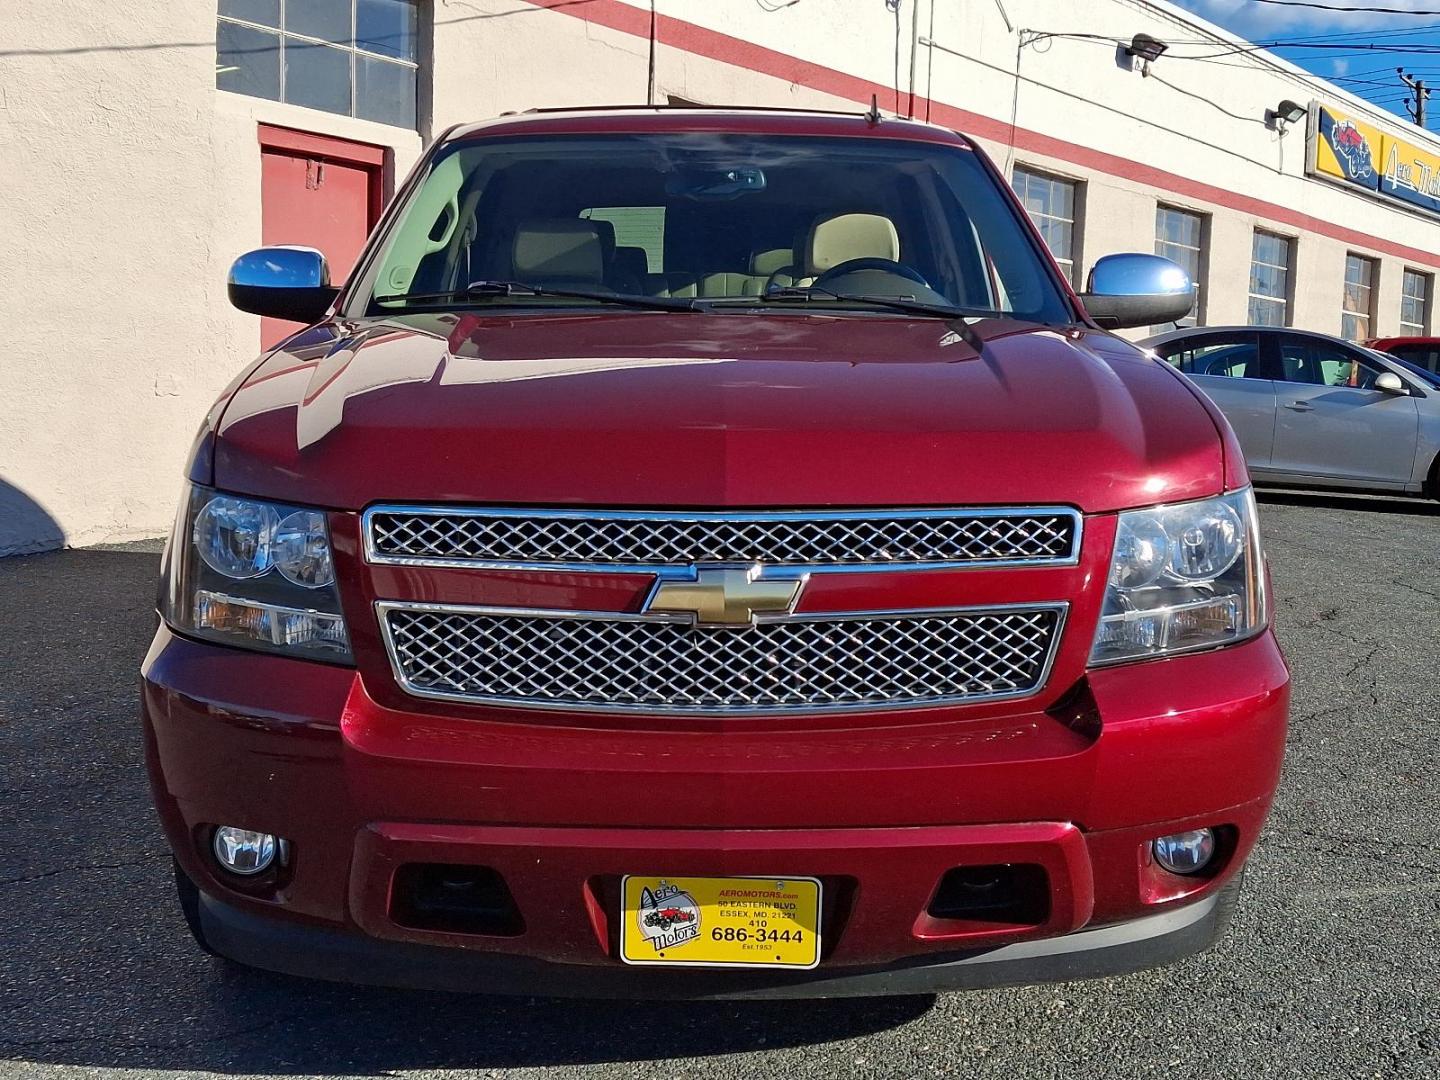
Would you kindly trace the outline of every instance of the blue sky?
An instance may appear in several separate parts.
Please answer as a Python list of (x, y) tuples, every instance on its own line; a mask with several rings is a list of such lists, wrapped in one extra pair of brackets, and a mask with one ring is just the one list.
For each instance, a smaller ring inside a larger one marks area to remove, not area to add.
[[(1375, 6), (1410, 9), (1420, 13), (1409, 15), (1391, 15), (1351, 11), (1326, 11), (1243, 0), (1175, 0), (1178, 4), (1258, 44), (1284, 40), (1317, 47), (1304, 48), (1276, 46), (1275, 52), (1402, 116), (1406, 92), (1394, 74), (1398, 65), (1435, 86), (1437, 91), (1430, 99), (1429, 128), (1440, 131), (1440, 0), (1315, 0), (1339, 7)], [(1359, 48), (1375, 45), (1382, 49)]]

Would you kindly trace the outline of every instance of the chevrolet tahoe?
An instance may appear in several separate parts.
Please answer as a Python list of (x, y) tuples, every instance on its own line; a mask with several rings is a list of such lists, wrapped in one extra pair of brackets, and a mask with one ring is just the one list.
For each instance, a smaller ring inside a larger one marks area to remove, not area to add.
[(161, 623), (143, 667), (144, 734), (154, 799), (174, 857), (180, 906), (201, 947), (240, 964), (331, 980), (496, 992), (627, 997), (782, 997), (929, 991), (1111, 975), (1189, 957), (1221, 934), (1278, 782), (1289, 704), (1250, 481), (1227, 421), (1184, 375), (1110, 332), (1180, 317), (1194, 298), (1183, 270), (1148, 253), (1101, 258), (1077, 296), (995, 165), (972, 139), (925, 124), (861, 114), (639, 108), (532, 112), (454, 128), (437, 138), (398, 192), (343, 287), (314, 249), (273, 246), (237, 259), (228, 286), (236, 307), (305, 325), (251, 364), (219, 398), (196, 437), (158, 594)]

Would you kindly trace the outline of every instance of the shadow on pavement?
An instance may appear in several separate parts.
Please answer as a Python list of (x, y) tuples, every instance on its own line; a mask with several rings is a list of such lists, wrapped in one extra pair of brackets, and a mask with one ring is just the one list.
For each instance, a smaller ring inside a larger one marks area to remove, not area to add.
[(183, 1077), (209, 1071), (229, 1075), (385, 1075), (405, 1069), (486, 1068), (635, 1061), (804, 1046), (853, 1038), (907, 1024), (932, 1008), (932, 997), (759, 1003), (585, 1003), (354, 988), (262, 974), (204, 956), (191, 941), (174, 902), (168, 854), (150, 806), (137, 723), (137, 670), (154, 628), (153, 596), (158, 560), (152, 549), (78, 550), (0, 560), (0, 795), (9, 825), (0, 872), (0, 1072), (11, 1062), (157, 1070)]
[(1424, 516), (1440, 516), (1440, 501), (1411, 497), (1304, 491), (1299, 490), (1256, 488), (1256, 499), (1262, 506), (1268, 504), (1343, 510), (1364, 513), (1393, 514)]

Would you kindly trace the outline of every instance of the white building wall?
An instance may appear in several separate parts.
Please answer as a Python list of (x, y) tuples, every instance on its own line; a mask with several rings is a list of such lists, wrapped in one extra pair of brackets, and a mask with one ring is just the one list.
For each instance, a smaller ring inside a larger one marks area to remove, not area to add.
[(0, 328), (0, 554), (152, 536), (165, 532), (179, 492), (184, 458), (199, 422), (220, 389), (257, 353), (259, 321), (233, 310), (226, 300), (225, 275), (235, 255), (260, 243), (259, 121), (392, 146), (398, 168), (408, 169), (421, 149), (417, 133), (215, 91), (215, 4), (183, 0), (89, 0), (66, 5), (14, 0), (0, 7)]
[[(168, 526), (188, 442), (214, 395), (254, 355), (258, 323), (227, 305), (223, 278), (232, 258), (260, 241), (260, 122), (386, 146), (401, 177), (428, 135), (454, 123), (537, 106), (643, 103), (654, 86), (654, 100), (851, 109), (878, 95), (882, 109), (899, 108), (973, 133), (1007, 172), (1017, 163), (1073, 177), (1085, 185), (1078, 255), (1082, 272), (1107, 251), (1151, 249), (1157, 200), (1209, 215), (1204, 316), (1212, 324), (1246, 321), (1251, 231), (1259, 226), (1297, 238), (1291, 322), (1308, 329), (1340, 331), (1344, 255), (1351, 250), (1380, 259), (1375, 333), (1398, 331), (1401, 270), (1440, 268), (1440, 221), (1304, 177), (1304, 124), (1281, 135), (1264, 115), (1283, 98), (1327, 100), (1440, 153), (1439, 142), (1263, 53), (1187, 62), (1174, 53), (1201, 51), (1193, 42), (1213, 36), (1219, 53), (1235, 40), (1158, 0), (1005, 0), (1010, 29), (994, 0), (902, 0), (898, 19), (882, 0), (812, 0), (773, 10), (738, 0), (657, 0), (653, 75), (648, 0), (596, 0), (547, 10), (541, 0), (430, 0), (426, 22), (433, 23), (419, 133), (214, 91), (214, 0), (78, 0), (61, 8), (38, 0), (0, 4), (0, 281), (0, 386), (0, 553), (156, 535)], [(1142, 31), (1177, 44), (1145, 76), (1109, 42), (1049, 35), (1073, 31), (1125, 40)]]

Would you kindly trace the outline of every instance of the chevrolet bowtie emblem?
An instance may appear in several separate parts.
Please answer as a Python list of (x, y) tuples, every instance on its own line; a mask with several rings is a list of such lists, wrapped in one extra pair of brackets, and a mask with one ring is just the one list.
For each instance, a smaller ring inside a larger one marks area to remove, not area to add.
[(647, 613), (683, 614), (691, 617), (695, 625), (705, 627), (745, 627), (753, 624), (758, 613), (789, 613), (797, 601), (805, 579), (800, 577), (784, 580), (758, 580), (760, 566), (746, 568), (698, 568), (691, 580), (662, 578), (657, 584), (645, 608)]

